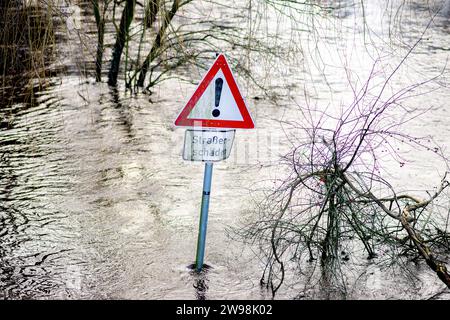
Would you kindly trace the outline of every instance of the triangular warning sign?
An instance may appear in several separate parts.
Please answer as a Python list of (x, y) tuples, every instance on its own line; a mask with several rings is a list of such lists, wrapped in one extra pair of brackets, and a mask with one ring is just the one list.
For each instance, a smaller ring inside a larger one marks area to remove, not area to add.
[(175, 126), (201, 127), (212, 128), (237, 128), (250, 129), (254, 128), (254, 124), (239, 90), (233, 75), (224, 55), (220, 54), (217, 58), (200, 83), (186, 105), (182, 110), (175, 121)]

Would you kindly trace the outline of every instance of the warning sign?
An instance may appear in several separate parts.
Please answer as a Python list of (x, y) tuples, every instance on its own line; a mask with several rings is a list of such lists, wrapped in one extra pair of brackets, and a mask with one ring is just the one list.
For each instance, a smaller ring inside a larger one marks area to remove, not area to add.
[(210, 128), (233, 128), (250, 129), (254, 128), (254, 124), (234, 77), (224, 55), (219, 55), (198, 86), (186, 105), (182, 110), (175, 121), (175, 126), (201, 127)]

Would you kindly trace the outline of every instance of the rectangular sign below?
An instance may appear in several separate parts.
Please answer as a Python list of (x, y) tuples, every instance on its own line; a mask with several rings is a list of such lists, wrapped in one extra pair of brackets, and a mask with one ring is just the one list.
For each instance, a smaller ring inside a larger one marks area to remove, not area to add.
[(234, 140), (235, 130), (201, 130), (187, 129), (185, 135), (185, 140), (183, 152), (183, 159), (190, 161), (208, 161), (215, 162), (224, 160), (229, 157)]

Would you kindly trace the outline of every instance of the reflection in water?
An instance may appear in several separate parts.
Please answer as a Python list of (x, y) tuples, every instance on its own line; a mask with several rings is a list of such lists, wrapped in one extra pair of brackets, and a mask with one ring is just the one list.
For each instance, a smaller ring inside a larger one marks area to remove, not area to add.
[(132, 120), (128, 104), (122, 104), (120, 98), (118, 89), (115, 87), (111, 87), (110, 89), (110, 93), (112, 98), (110, 103), (114, 106), (118, 113), (122, 123), (127, 133), (128, 138), (133, 139), (134, 135), (132, 128)]

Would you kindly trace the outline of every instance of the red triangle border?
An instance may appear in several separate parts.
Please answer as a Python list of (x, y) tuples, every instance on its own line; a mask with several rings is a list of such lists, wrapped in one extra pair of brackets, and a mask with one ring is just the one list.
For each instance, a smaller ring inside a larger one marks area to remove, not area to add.
[[(201, 127), (208, 128), (250, 129), (254, 129), (254, 123), (249, 113), (230, 68), (224, 55), (220, 54), (197, 87), (194, 93), (180, 113), (175, 121), (175, 126)], [(235, 100), (243, 119), (242, 121), (232, 120), (195, 119), (188, 118), (190, 113), (209, 85), (212, 80), (221, 68), (227, 82), (233, 97)]]

